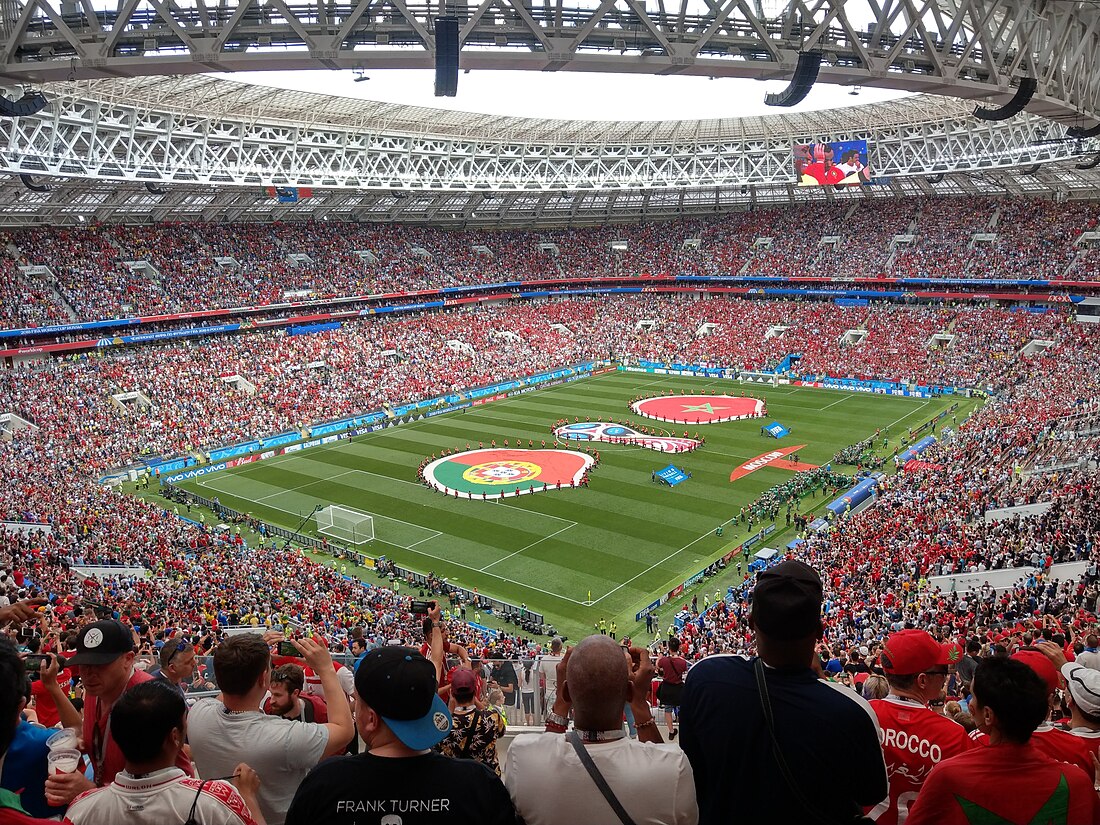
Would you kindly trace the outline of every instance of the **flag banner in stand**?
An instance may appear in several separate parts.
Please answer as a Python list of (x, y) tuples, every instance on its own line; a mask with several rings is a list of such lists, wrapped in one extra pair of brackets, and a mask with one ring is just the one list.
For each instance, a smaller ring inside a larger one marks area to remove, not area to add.
[(424, 472), (428, 484), (448, 494), (471, 499), (491, 499), (569, 487), (580, 484), (594, 462), (593, 457), (583, 453), (569, 450), (537, 449), (501, 449), (492, 448), (467, 451), (442, 457), (428, 464)]

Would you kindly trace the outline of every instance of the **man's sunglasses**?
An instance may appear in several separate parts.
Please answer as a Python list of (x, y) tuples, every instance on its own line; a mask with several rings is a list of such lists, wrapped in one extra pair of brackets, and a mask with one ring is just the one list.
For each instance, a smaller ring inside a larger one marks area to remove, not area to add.
[(166, 666), (170, 665), (174, 658), (180, 653), (190, 647), (190, 642), (185, 638), (181, 638), (169, 656)]

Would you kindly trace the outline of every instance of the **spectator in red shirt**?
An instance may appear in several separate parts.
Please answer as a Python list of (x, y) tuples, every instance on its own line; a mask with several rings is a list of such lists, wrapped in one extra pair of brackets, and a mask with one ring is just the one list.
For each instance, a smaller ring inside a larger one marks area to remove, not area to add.
[(980, 729), (989, 736), (989, 747), (974, 749), (940, 763), (931, 771), (909, 814), (906, 825), (967, 825), (980, 819), (1008, 823), (1057, 822), (1086, 824), (1100, 821), (1100, 799), (1094, 790), (1092, 778), (1076, 766), (1054, 761), (1032, 743), (1032, 733), (1047, 716), (1047, 689), (1041, 678), (1023, 662), (998, 655), (981, 661), (975, 672), (970, 711)]
[[(60, 711), (52, 693), (53, 685), (51, 680), (39, 678), (31, 682), (31, 691), (34, 702), (34, 709), (40, 725), (47, 728), (56, 727), (62, 720)], [(70, 668), (66, 667), (58, 672), (56, 676), (56, 683), (64, 693), (68, 693), (72, 682), (73, 674)]]
[(1063, 651), (1054, 642), (1040, 641), (1035, 645), (1061, 673), (1065, 680), (1066, 687), (1064, 695), (1070, 718), (1070, 730), (1047, 724), (1040, 726), (1034, 737), (1036, 746), (1045, 753), (1055, 759), (1077, 765), (1090, 774), (1095, 770), (1093, 759), (1100, 749), (1100, 672), (1088, 668), (1075, 662), (1068, 662)]
[[(102, 787), (112, 782), (117, 772), (123, 769), (125, 761), (109, 730), (109, 719), (112, 706), (126, 689), (142, 682), (149, 681), (154, 677), (134, 668), (135, 657), (132, 630), (115, 620), (102, 620), (88, 625), (81, 630), (77, 640), (77, 655), (68, 660), (70, 665), (79, 666), (85, 692), (81, 741), (83, 751), (91, 759), (94, 770), (94, 783), (79, 772), (49, 776), (46, 785), (47, 802), (55, 806), (67, 805), (79, 794), (96, 787)], [(177, 765), (188, 774), (192, 774), (190, 761), (181, 751)]]
[(285, 664), (278, 667), (272, 672), (269, 691), (270, 695), (264, 704), (263, 709), (266, 714), (309, 723), (328, 723), (327, 705), (322, 697), (304, 693), (304, 670), (296, 664)]
[(679, 654), (680, 646), (679, 638), (674, 637), (669, 640), (669, 655), (663, 656), (658, 659), (657, 668), (662, 677), (662, 682), (658, 689), (658, 698), (664, 710), (669, 739), (674, 739), (677, 734), (674, 722), (675, 715), (678, 711), (684, 682), (684, 675), (688, 669), (688, 662)]
[(880, 725), (879, 735), (882, 743), (889, 781), (889, 797), (869, 811), (869, 816), (882, 825), (897, 825), (905, 821), (908, 808), (916, 798), (924, 780), (935, 766), (945, 759), (964, 753), (974, 746), (961, 725), (930, 709), (927, 703), (943, 698), (945, 680), (948, 673), (948, 652), (930, 634), (922, 630), (902, 630), (889, 636), (879, 657), (890, 689), (886, 698), (870, 701)]

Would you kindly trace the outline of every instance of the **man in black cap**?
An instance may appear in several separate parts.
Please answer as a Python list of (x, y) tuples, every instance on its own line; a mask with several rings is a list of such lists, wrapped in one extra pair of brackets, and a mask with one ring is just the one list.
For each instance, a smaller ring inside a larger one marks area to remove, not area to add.
[(392, 646), (375, 649), (365, 655), (355, 673), (357, 730), (369, 749), (365, 754), (329, 760), (315, 768), (300, 785), (285, 819), (286, 825), (351, 825), (368, 821), (409, 825), (447, 825), (467, 822), (471, 825), (515, 825), (515, 813), (507, 791), (493, 772), (477, 761), (448, 758), (431, 751), (451, 730), (451, 718), (446, 706), (438, 696), (435, 665), (412, 648)]
[(852, 690), (820, 679), (813, 667), (816, 643), (825, 630), (821, 619), (822, 584), (815, 570), (800, 561), (786, 561), (758, 575), (748, 622), (755, 633), (758, 657), (716, 656), (703, 659), (688, 673), (681, 704), (681, 742), (693, 768), (702, 825), (726, 823), (732, 818), (748, 822), (792, 822), (851, 821), (887, 795), (887, 778), (874, 711)]
[[(103, 620), (86, 625), (79, 633), (76, 644), (77, 654), (67, 660), (69, 665), (78, 667), (85, 694), (82, 723), (81, 744), (94, 769), (94, 784), (79, 771), (49, 776), (46, 783), (46, 801), (53, 806), (68, 805), (77, 795), (93, 788), (110, 784), (125, 765), (125, 758), (113, 739), (109, 724), (111, 709), (126, 689), (155, 678), (134, 667), (135, 654), (132, 629), (117, 621)], [(177, 758), (177, 766), (190, 776), (193, 772), (190, 761), (182, 751)]]

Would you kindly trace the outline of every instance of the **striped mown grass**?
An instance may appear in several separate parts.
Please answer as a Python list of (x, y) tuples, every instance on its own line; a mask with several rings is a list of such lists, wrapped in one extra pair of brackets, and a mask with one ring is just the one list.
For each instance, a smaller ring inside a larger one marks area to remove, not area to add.
[[(624, 631), (634, 627), (635, 612), (741, 542), (747, 530), (728, 524), (721, 538), (714, 531), (765, 490), (792, 477), (789, 471), (765, 467), (731, 484), (729, 477), (733, 468), (777, 446), (806, 445), (799, 453), (803, 463), (826, 464), (840, 448), (888, 427), (893, 447), (907, 427), (920, 425), (958, 400), (960, 422), (975, 402), (947, 397), (927, 400), (791, 387), (746, 386), (726, 381), (618, 373), (588, 379), (401, 426), (185, 482), (183, 487), (292, 530), (317, 505), (340, 504), (374, 515), (376, 541), (359, 549), (371, 555), (384, 555), (421, 572), (433, 571), (459, 584), (542, 612), (559, 628), (574, 636), (588, 632), (599, 618), (615, 619)], [(765, 394), (770, 416), (793, 430), (782, 442), (760, 436), (759, 419), (689, 427), (706, 437), (706, 446), (695, 452), (671, 457), (636, 447), (598, 444), (602, 464), (592, 472), (589, 489), (568, 489), (487, 502), (450, 499), (416, 481), (416, 466), (429, 454), (502, 439), (554, 443), (549, 427), (560, 418), (612, 417), (638, 425), (671, 427), (630, 414), (627, 401), (639, 393), (704, 391)], [(690, 471), (693, 477), (674, 489), (651, 482), (651, 473), (671, 462)], [(806, 499), (801, 512), (820, 509), (823, 499)], [(312, 518), (303, 532), (316, 535)], [(785, 529), (781, 514), (777, 542)]]

